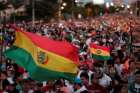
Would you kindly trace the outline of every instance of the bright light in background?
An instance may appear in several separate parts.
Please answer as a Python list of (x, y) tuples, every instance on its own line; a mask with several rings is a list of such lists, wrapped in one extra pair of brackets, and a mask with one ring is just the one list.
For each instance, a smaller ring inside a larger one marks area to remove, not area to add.
[(122, 5), (120, 6), (123, 8), (126, 6)]
[(104, 4), (105, 2), (105, 0), (93, 0), (93, 3), (96, 4)]
[(65, 8), (62, 6), (61, 9), (62, 10)]
[(112, 6), (114, 6), (114, 3), (112, 2), (109, 4)]
[(127, 5), (127, 8), (130, 8), (130, 5)]
[(68, 3), (63, 3), (63, 6), (66, 6), (67, 4)]
[(116, 11), (119, 11), (119, 8), (117, 8)]
[(130, 14), (133, 14), (133, 11), (130, 11)]
[(82, 2), (84, 5), (90, 2), (93, 2), (93, 4), (100, 4), (98, 5), (103, 4), (109, 2), (109, 3), (113, 2), (115, 6), (118, 2), (119, 4), (120, 5), (125, 4), (125, 5), (133, 3), (137, 1), (138, 0), (73, 0), (76, 2)]
[(106, 5), (107, 8), (111, 7), (110, 6), (109, 2), (107, 2)]
[(81, 19), (82, 17), (82, 15), (80, 14), (78, 14), (78, 18)]
[(79, 1), (80, 0), (75, 0), (75, 3), (78, 3)]

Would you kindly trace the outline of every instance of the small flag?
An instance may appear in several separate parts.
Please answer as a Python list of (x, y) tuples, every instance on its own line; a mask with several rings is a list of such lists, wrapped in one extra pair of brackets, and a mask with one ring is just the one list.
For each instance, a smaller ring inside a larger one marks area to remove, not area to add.
[(108, 47), (104, 46), (99, 46), (95, 44), (91, 44), (90, 47), (90, 51), (92, 54), (92, 58), (96, 59), (97, 60), (109, 60), (111, 58), (110, 53), (110, 49)]

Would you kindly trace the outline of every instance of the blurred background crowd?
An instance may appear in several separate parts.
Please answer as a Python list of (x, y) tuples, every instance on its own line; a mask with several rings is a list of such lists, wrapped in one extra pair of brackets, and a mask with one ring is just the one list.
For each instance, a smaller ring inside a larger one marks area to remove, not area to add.
[[(40, 21), (33, 25), (29, 22), (24, 21), (15, 23), (15, 25), (21, 28), (22, 30), (27, 31), (46, 37), (48, 37), (54, 40), (65, 41), (69, 42), (75, 46), (79, 49), (79, 55), (80, 63), (78, 67), (79, 69), (77, 76), (74, 82), (72, 82), (62, 79), (54, 81), (50, 81), (38, 82), (31, 79), (26, 70), (22, 68), (15, 64), (13, 60), (7, 59), (3, 54), (4, 50), (12, 46), (15, 39), (15, 30), (10, 27), (11, 24), (0, 25), (0, 41), (1, 51), (0, 58), (1, 56), (0, 73), (0, 93), (140, 93), (140, 56), (139, 52), (140, 52), (139, 48), (134, 48), (136, 47), (134, 44), (139, 42), (140, 20), (139, 18), (131, 15), (113, 14), (106, 14), (99, 17), (86, 19), (82, 20), (71, 19), (67, 21), (63, 21), (59, 22), (53, 21), (48, 23)], [(102, 61), (93, 59), (90, 54), (89, 49), (89, 45), (92, 43), (102, 46), (107, 46), (111, 49), (110, 53), (111, 55), (111, 59), (106, 61)]]

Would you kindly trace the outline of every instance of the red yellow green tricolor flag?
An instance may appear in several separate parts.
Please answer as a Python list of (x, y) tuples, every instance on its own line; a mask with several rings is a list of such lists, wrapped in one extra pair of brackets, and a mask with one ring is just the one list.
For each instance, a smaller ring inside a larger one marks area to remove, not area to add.
[(92, 52), (92, 57), (97, 60), (109, 60), (111, 58), (110, 55), (110, 49), (108, 47), (104, 46), (99, 46), (95, 44), (91, 44), (89, 49), (90, 49), (91, 54)]
[(9, 49), (5, 51), (5, 55), (9, 58), (13, 59), (16, 63), (24, 68), (28, 71), (31, 78), (39, 81), (54, 80), (62, 78), (69, 80), (74, 80), (75, 77), (77, 73), (78, 57), (78, 51), (76, 47), (65, 41), (56, 41), (49, 39), (46, 37), (40, 36), (29, 32), (21, 31), (20, 29), (16, 28), (16, 39), (13, 46)]

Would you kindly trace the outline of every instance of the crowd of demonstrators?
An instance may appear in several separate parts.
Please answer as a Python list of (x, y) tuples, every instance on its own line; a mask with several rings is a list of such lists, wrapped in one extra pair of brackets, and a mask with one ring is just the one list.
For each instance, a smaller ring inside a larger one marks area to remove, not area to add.
[[(79, 49), (79, 55), (80, 63), (78, 67), (79, 69), (77, 76), (74, 82), (69, 81), (62, 79), (54, 81), (45, 81), (42, 83), (32, 80), (28, 74), (28, 72), (24, 69), (15, 64), (13, 60), (8, 59), (1, 55), (0, 76), (0, 93), (140, 93), (140, 72), (139, 67), (135, 64), (140, 61), (139, 55), (133, 55), (132, 50), (130, 46), (132, 42), (132, 38), (131, 34), (136, 31), (135, 27), (136, 28), (140, 26), (140, 19), (134, 16), (130, 15), (126, 17), (126, 15), (115, 14), (113, 15), (105, 15), (97, 18), (80, 20), (74, 20), (76, 19), (66, 21), (58, 22), (51, 22), (47, 23), (43, 22), (42, 23), (38, 23), (33, 26), (29, 23), (23, 21), (15, 24), (25, 31), (28, 31), (43, 36), (48, 37), (54, 40), (64, 41), (68, 41)], [(15, 30), (11, 28), (9, 24), (5, 25), (1, 25), (0, 29), (0, 38), (1, 50), (3, 51), (8, 48), (12, 45), (15, 39)], [(107, 46), (111, 49), (110, 53), (111, 55), (111, 59), (107, 61), (102, 61), (93, 59), (89, 50), (89, 45), (92, 43), (102, 46)], [(134, 43), (137, 38), (133, 38)], [(46, 43), (48, 42), (44, 42), (44, 44)]]

